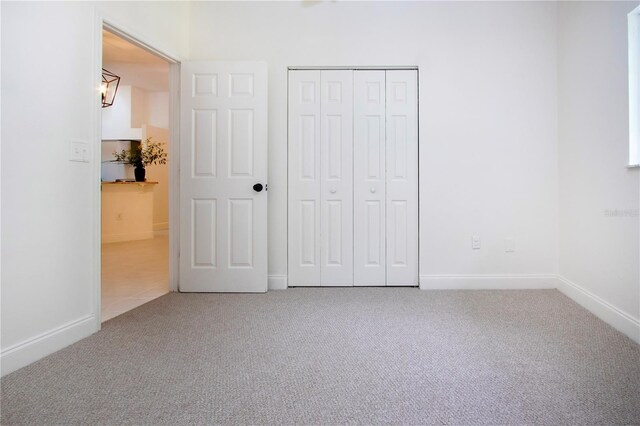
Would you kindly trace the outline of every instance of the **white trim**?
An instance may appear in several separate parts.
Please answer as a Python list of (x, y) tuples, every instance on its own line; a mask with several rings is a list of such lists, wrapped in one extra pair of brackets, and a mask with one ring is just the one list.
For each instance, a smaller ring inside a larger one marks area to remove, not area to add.
[(149, 41), (146, 38), (133, 30), (113, 21), (111, 18), (102, 15), (102, 28), (123, 39), (147, 51), (152, 54), (161, 58), (171, 63), (179, 63), (181, 60), (179, 56), (169, 52), (165, 49), (161, 48), (157, 48), (153, 45), (157, 44)]
[(96, 9), (94, 23), (93, 76), (95, 95), (93, 109), (93, 138), (92, 191), (91, 197), (92, 203), (92, 249), (92, 282), (93, 304), (94, 332), (100, 331), (101, 327), (101, 249), (102, 236), (101, 221), (101, 193), (102, 189), (101, 178), (102, 110), (100, 89), (102, 82), (102, 69), (103, 19)]
[(629, 85), (629, 165), (637, 165), (640, 161), (640, 78), (638, 75), (640, 71), (640, 5), (628, 14), (628, 49)]
[(471, 290), (516, 289), (520, 290), (525, 289), (553, 289), (557, 288), (557, 278), (555, 275), (537, 274), (518, 274), (516, 275), (420, 275), (420, 289), (425, 290)]
[(168, 147), (169, 161), (169, 245), (169, 290), (175, 292), (179, 291), (179, 253), (180, 221), (179, 212), (180, 194), (179, 190), (180, 186), (180, 72), (180, 63), (174, 63), (170, 65), (169, 78), (169, 131), (170, 143)]
[(71, 322), (5, 349), (0, 355), (1, 375), (3, 376), (17, 370), (82, 339), (89, 336), (95, 332), (95, 319), (94, 315), (89, 315), (78, 320)]
[(275, 290), (286, 290), (288, 285), (288, 275), (268, 275), (268, 291)]
[(379, 70), (383, 71), (390, 70), (418, 70), (418, 66), (408, 65), (410, 66), (290, 66), (286, 69), (291, 70)]
[(558, 290), (614, 328), (626, 335), (636, 342), (640, 344), (640, 320), (636, 319), (607, 302), (598, 296), (592, 293), (575, 283), (563, 277), (558, 276)]

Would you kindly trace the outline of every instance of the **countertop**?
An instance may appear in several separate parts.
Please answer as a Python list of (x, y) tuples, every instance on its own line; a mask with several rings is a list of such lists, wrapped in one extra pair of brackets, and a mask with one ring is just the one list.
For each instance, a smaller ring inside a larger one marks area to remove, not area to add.
[(158, 182), (154, 181), (134, 182), (118, 182), (106, 181), (102, 181), (104, 182), (100, 182), (104, 185), (127, 185), (136, 184), (140, 185), (151, 184), (151, 185), (158, 184)]

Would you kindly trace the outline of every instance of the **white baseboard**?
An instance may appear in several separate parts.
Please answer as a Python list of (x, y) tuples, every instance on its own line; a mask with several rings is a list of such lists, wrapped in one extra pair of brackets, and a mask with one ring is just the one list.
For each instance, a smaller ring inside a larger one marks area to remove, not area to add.
[(153, 223), (153, 230), (156, 231), (168, 230), (168, 222), (160, 222), (156, 223)]
[(559, 275), (558, 280), (558, 290), (616, 329), (629, 337), (636, 342), (640, 344), (640, 321), (615, 307), (609, 303), (575, 283)]
[(283, 290), (287, 289), (287, 280), (288, 276), (286, 275), (269, 275), (268, 278), (268, 290)]
[(90, 335), (97, 331), (95, 317), (91, 315), (72, 322), (71, 322), (5, 349), (0, 353), (1, 375), (3, 376), (17, 370)]
[(149, 231), (147, 232), (130, 233), (118, 234), (110, 234), (102, 235), (102, 243), (109, 243), (129, 241), (149, 239), (154, 239), (154, 231)]
[(529, 275), (420, 275), (420, 289), (425, 290), (473, 290), (496, 289), (553, 289), (557, 288), (557, 277), (554, 275), (538, 275), (533, 274)]

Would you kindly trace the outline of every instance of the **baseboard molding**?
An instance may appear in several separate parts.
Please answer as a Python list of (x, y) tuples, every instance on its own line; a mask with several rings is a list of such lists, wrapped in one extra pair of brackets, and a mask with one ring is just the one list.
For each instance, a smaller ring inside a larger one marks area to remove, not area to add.
[(153, 230), (156, 231), (168, 230), (168, 222), (159, 222), (153, 224)]
[(563, 277), (558, 276), (558, 290), (601, 319), (636, 342), (640, 344), (640, 321), (625, 313), (596, 295), (590, 292), (579, 285)]
[(96, 319), (94, 315), (91, 315), (66, 324), (30, 339), (5, 349), (0, 353), (1, 375), (4, 376), (84, 338), (96, 332)]
[(287, 289), (287, 282), (288, 276), (286, 275), (269, 275), (268, 278), (268, 290), (283, 290)]
[(102, 243), (109, 243), (129, 241), (149, 239), (154, 239), (154, 234), (153, 230), (146, 232), (131, 233), (119, 234), (112, 234), (102, 235)]
[(470, 290), (523, 289), (553, 289), (557, 288), (557, 277), (554, 275), (539, 275), (532, 274), (528, 275), (420, 275), (420, 289), (425, 290)]

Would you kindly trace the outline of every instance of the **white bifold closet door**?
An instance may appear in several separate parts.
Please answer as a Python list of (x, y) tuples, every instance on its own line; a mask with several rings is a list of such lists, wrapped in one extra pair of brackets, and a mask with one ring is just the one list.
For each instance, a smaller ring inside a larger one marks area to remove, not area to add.
[(289, 72), (289, 286), (418, 285), (418, 150), (417, 117), (417, 72), (413, 70), (298, 70)]
[(357, 219), (354, 223), (354, 239), (359, 242), (354, 246), (354, 285), (386, 285), (386, 131), (385, 70), (359, 71), (354, 73), (354, 103), (355, 107), (354, 122), (354, 157), (360, 160), (354, 163), (354, 215)]
[(307, 70), (290, 72), (289, 93), (289, 135), (293, 142), (289, 147), (289, 231), (288, 235), (289, 257), (289, 282), (298, 286), (353, 286), (353, 127), (353, 103), (352, 72), (348, 70), (333, 70), (329, 71)]

